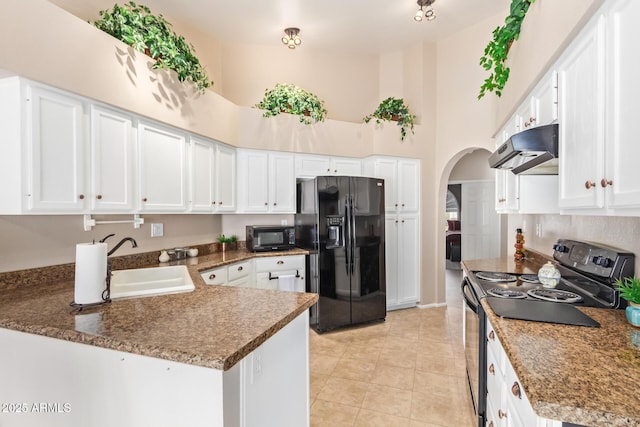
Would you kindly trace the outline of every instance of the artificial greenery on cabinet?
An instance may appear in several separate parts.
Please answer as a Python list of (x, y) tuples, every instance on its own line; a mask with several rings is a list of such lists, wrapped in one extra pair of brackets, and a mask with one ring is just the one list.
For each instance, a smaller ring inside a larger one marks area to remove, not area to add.
[(300, 116), (300, 122), (306, 124), (311, 124), (311, 118), (315, 122), (324, 121), (327, 111), (324, 107), (324, 101), (320, 100), (318, 96), (299, 87), (293, 84), (283, 84), (277, 83), (273, 89), (267, 89), (263, 98), (255, 107), (264, 110), (263, 117), (272, 117), (282, 113), (287, 113)]
[(480, 64), (486, 71), (492, 71), (489, 77), (485, 79), (480, 88), (478, 99), (482, 98), (487, 91), (494, 92), (497, 96), (501, 96), (504, 87), (509, 77), (510, 69), (505, 63), (512, 43), (519, 38), (522, 23), (530, 6), (536, 0), (511, 0), (510, 13), (505, 19), (504, 25), (496, 28), (493, 32), (493, 37), (484, 50), (484, 54), (480, 59)]
[(400, 128), (402, 142), (406, 137), (407, 129), (411, 129), (412, 135), (414, 132), (414, 123), (416, 116), (412, 114), (402, 98), (389, 97), (383, 100), (372, 114), (365, 116), (363, 119), (365, 123), (369, 123), (372, 118), (376, 118), (376, 123), (380, 124), (383, 121), (395, 121)]
[(174, 70), (177, 74), (179, 81), (183, 82), (187, 80), (193, 82), (202, 93), (214, 83), (209, 78), (199, 60), (195, 55), (193, 46), (186, 41), (184, 37), (175, 33), (171, 28), (171, 24), (161, 15), (153, 15), (148, 7), (131, 1), (122, 5), (115, 4), (111, 10), (106, 9), (99, 12), (101, 19), (93, 22), (94, 26), (131, 46), (136, 50), (146, 54), (155, 60), (153, 68)]

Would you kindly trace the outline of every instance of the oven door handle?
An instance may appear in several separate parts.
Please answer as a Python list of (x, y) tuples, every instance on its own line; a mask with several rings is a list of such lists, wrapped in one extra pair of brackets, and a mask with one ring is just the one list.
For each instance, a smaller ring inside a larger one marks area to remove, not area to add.
[[(467, 305), (474, 313), (478, 314), (478, 305), (480, 304), (474, 292), (468, 277), (464, 277), (461, 286), (462, 294)], [(469, 291), (464, 291), (466, 287)]]

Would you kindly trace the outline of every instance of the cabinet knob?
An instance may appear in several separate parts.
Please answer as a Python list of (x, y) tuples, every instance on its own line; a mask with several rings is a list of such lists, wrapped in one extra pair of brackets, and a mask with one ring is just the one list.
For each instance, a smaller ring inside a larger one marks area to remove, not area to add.
[(398, 204), (396, 202), (395, 207), (398, 207)]
[(330, 172), (330, 168), (329, 167), (326, 171), (326, 172)]
[(521, 390), (519, 385), (517, 381), (513, 383), (511, 390), (512, 394), (520, 399), (522, 399)]
[(216, 276), (215, 274), (210, 274), (209, 278), (210, 280), (214, 280)]
[(83, 194), (81, 194), (77, 197), (81, 200), (83, 200), (85, 197), (85, 195)]
[(300, 276), (300, 280), (304, 280), (304, 277), (302, 276)]
[(264, 205), (267, 206), (268, 206), (268, 202), (265, 202)]
[(335, 168), (334, 173), (337, 173), (337, 169), (336, 170)]
[(243, 270), (243, 266), (239, 266), (237, 269), (238, 271), (242, 271)]
[(406, 221), (404, 219), (400, 222), (404, 223)]
[(212, 205), (216, 205), (216, 201), (212, 201)]
[(219, 205), (223, 205), (223, 202), (221, 201), (218, 202)]
[(586, 189), (590, 189), (596, 186), (595, 182), (588, 180), (585, 183), (585, 187)]
[(494, 425), (493, 421), (490, 421), (488, 425), (488, 427), (494, 427)]
[(495, 375), (495, 368), (493, 364), (493, 362), (489, 367), (488, 369), (490, 374)]
[(613, 185), (613, 181), (612, 180), (608, 180), (604, 178), (603, 178), (600, 183), (603, 188), (606, 188), (608, 186)]
[(497, 200), (499, 201), (497, 202), (502, 203), (506, 201), (506, 199), (502, 198), (501, 198)]
[(284, 264), (284, 261), (280, 260), (276, 262), (278, 263), (276, 264), (280, 265)]
[(398, 222), (398, 220), (395, 220), (396, 225)]
[(147, 202), (148, 199), (146, 197), (142, 199), (143, 202)]
[(102, 195), (98, 194), (96, 197), (96, 199), (101, 200), (102, 199)]
[(277, 203), (275, 202), (274, 201), (273, 206), (277, 206)]
[(507, 418), (507, 413), (503, 411), (500, 409), (499, 408), (498, 415), (500, 419), (502, 419)]
[(495, 339), (495, 332), (492, 330), (491, 330), (488, 336), (490, 340), (494, 341)]

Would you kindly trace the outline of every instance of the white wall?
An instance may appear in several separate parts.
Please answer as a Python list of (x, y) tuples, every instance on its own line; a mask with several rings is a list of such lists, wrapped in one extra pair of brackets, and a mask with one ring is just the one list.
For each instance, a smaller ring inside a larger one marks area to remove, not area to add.
[(478, 181), (495, 181), (495, 170), (488, 168), (488, 158), (491, 154), (491, 152), (485, 149), (479, 149), (464, 155), (454, 166), (449, 176), (449, 182)]

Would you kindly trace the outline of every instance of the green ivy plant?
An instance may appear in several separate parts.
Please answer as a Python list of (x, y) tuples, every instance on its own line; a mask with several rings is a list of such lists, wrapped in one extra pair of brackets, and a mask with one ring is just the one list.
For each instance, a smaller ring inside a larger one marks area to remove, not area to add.
[(620, 296), (624, 299), (628, 301), (636, 304), (640, 304), (640, 278), (633, 277), (635, 278), (628, 278), (620, 279), (615, 282), (615, 285), (620, 292)]
[(406, 137), (408, 127), (411, 131), (413, 135), (414, 131), (414, 123), (416, 116), (410, 113), (409, 109), (402, 98), (389, 97), (383, 100), (372, 114), (365, 116), (363, 119), (365, 123), (369, 123), (372, 118), (376, 118), (376, 123), (380, 124), (382, 120), (389, 121), (395, 121), (401, 129), (401, 138), (402, 142)]
[(311, 118), (316, 123), (324, 120), (328, 111), (324, 107), (324, 101), (320, 100), (316, 95), (305, 90), (293, 84), (283, 84), (277, 83), (273, 89), (267, 89), (263, 98), (255, 107), (264, 110), (263, 117), (272, 117), (282, 113), (287, 113), (299, 116), (300, 123), (311, 124)]
[(503, 89), (509, 77), (510, 68), (505, 65), (510, 46), (513, 42), (519, 38), (522, 23), (530, 6), (536, 0), (511, 0), (510, 13), (505, 19), (505, 25), (498, 27), (493, 31), (493, 39), (489, 42), (484, 51), (484, 55), (480, 59), (480, 65), (487, 71), (493, 70), (489, 77), (485, 79), (480, 88), (478, 99), (482, 98), (487, 91), (493, 91), (496, 95), (500, 97)]
[(195, 84), (200, 92), (204, 93), (205, 89), (213, 85), (213, 81), (209, 80), (204, 68), (195, 55), (193, 46), (187, 43), (184, 37), (175, 33), (171, 28), (171, 24), (161, 15), (154, 15), (147, 6), (139, 5), (131, 1), (121, 6), (115, 4), (112, 10), (103, 10), (99, 12), (101, 19), (93, 22), (94, 26), (131, 46), (136, 50), (146, 54), (155, 60), (153, 68), (174, 70), (177, 74), (179, 81), (190, 80)]

